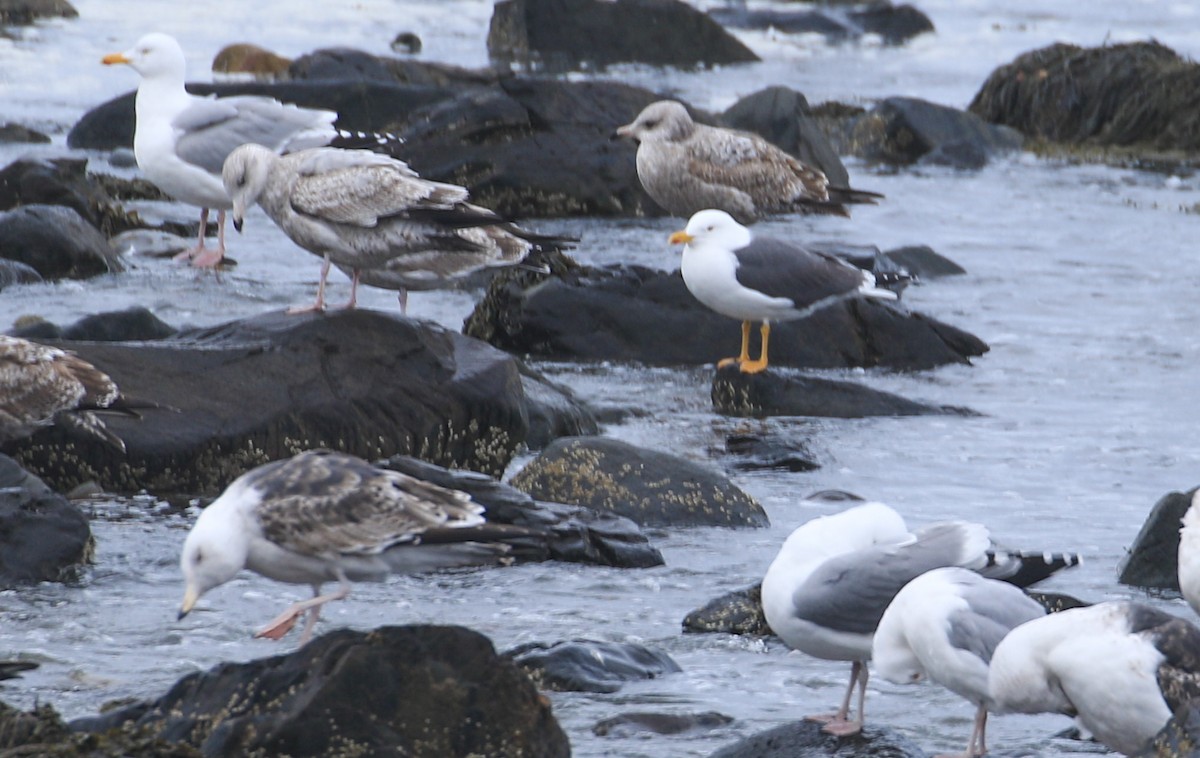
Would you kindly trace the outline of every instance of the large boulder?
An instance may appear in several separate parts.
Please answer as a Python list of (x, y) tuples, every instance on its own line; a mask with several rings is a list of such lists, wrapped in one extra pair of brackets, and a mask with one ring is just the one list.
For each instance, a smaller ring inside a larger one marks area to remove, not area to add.
[(610, 693), (618, 691), (626, 682), (653, 679), (682, 670), (669, 655), (634, 643), (620, 643), (586, 640), (576, 640), (556, 644), (526, 643), (504, 653), (533, 678), (540, 688), (555, 691), (572, 691)]
[(125, 270), (119, 257), (102, 234), (71, 208), (51, 205), (24, 205), (6, 212), (0, 212), (0, 257), (32, 267), (43, 279), (54, 280), (66, 278), (81, 279)]
[(620, 63), (638, 63), (684, 67), (709, 66), (758, 61), (758, 57), (710, 17), (679, 0), (502, 0), (495, 4), (487, 41), (489, 56), (496, 65), (514, 64), (544, 72), (560, 72), (604, 67)]
[[(634, 265), (580, 266), (559, 255), (538, 258), (552, 269), (549, 275), (516, 267), (499, 273), (464, 325), (464, 332), (510, 352), (554, 360), (631, 361), (654, 365), (706, 365), (736, 354), (741, 339), (738, 322), (707, 309), (689, 293), (678, 270), (670, 273)], [(817, 368), (880, 367), (904, 370), (921, 370), (948, 364), (962, 364), (987, 351), (987, 345), (971, 334), (923, 315), (873, 301), (846, 301), (820, 310), (806, 319), (779, 324), (771, 333), (771, 361), (778, 366)]]
[(1181, 519), (1188, 509), (1198, 488), (1194, 488), (1186, 492), (1171, 492), (1165, 495), (1153, 506), (1142, 527), (1120, 563), (1118, 581), (1123, 584), (1151, 589), (1179, 590), (1178, 571), (1178, 552), (1180, 541)]
[(838, 187), (850, 186), (848, 172), (823, 130), (811, 115), (811, 109), (803, 94), (784, 86), (771, 86), (740, 99), (722, 114), (722, 121), (727, 127), (756, 133), (807, 164), (818, 168), (825, 174), (831, 185)]
[(661, 553), (649, 543), (648, 538), (634, 522), (619, 515), (566, 504), (536, 501), (525, 493), (492, 477), (474, 472), (448, 469), (408, 456), (394, 456), (379, 463), (383, 467), (402, 472), (435, 484), (469, 493), (475, 501), (485, 505), (488, 521), (531, 528), (545, 535), (547, 557), (561, 561), (589, 563), (627, 568), (641, 568), (658, 566), (664, 563)]
[(327, 314), (290, 315), (274, 312), (213, 327), (182, 331), (169, 338), (143, 343), (60, 343), (110, 374), (125, 395), (161, 406), (144, 410), (141, 418), (111, 417), (107, 427), (126, 442), (127, 455), (85, 440), (68, 440), (53, 426), (15, 444), (9, 452), (61, 490), (92, 478), (111, 492), (216, 493), (248, 468), (315, 447), (333, 448), (373, 460), (403, 452), (444, 465), (500, 474), (526, 436), (529, 422), (516, 360), (483, 343), (426, 322), (361, 309)]
[(574, 504), (622, 515), (641, 525), (668, 526), (764, 526), (769, 523), (766, 514), (756, 501), (715, 470), (664, 452), (640, 448), (618, 440), (598, 437), (558, 439), (510, 480), (512, 485), (537, 499)]
[(49, 488), (37, 477), (27, 472), (8, 456), (0, 455), (0, 588), (46, 581), (68, 581), (76, 578), (80, 569), (92, 559), (94, 543), (87, 518), (80, 509)]
[(75, 731), (92, 733), (139, 732), (198, 748), (209, 758), (256, 755), (323, 756), (337, 755), (434, 757), (501, 756), (548, 758), (570, 755), (569, 741), (551, 713), (550, 705), (524, 673), (495, 651), (488, 638), (462, 627), (409, 626), (380, 628), (370, 632), (338, 630), (313, 641), (294, 653), (240, 663), (226, 663), (182, 678), (162, 697), (70, 723)]
[(1193, 153), (1200, 149), (1200, 65), (1153, 41), (1084, 48), (1060, 42), (1025, 54), (992, 72), (970, 104), (969, 110), (989, 122), (1011, 126), (1033, 139), (1076, 146), (1117, 149), (1138, 154), (1165, 152)]

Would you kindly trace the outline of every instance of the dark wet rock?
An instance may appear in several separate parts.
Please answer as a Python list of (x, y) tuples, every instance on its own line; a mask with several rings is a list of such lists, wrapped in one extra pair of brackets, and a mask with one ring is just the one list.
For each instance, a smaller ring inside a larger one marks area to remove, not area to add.
[(0, 143), (36, 143), (43, 144), (51, 142), (51, 138), (47, 135), (19, 124), (11, 123), (0, 124)]
[(484, 344), (438, 326), (392, 314), (359, 309), (326, 314), (291, 315), (273, 312), (208, 328), (187, 330), (154, 342), (118, 343), (70, 342), (61, 343), (110, 375), (126, 395), (162, 405), (144, 410), (141, 418), (112, 417), (107, 427), (127, 443), (126, 457), (85, 441), (64, 440), (54, 428), (43, 430), (8, 451), (62, 491), (93, 478), (111, 492), (216, 493), (248, 468), (310, 448), (326, 447), (373, 459), (404, 453), (442, 464), (499, 474), (526, 437), (529, 424), (516, 360)]
[(61, 339), (76, 341), (107, 342), (132, 341), (148, 341), (168, 338), (179, 331), (161, 320), (145, 307), (134, 306), (123, 310), (88, 315), (61, 330)]
[(900, 45), (923, 33), (934, 31), (934, 27), (927, 15), (910, 5), (896, 6), (887, 1), (867, 3), (864, 7), (845, 9), (832, 7), (798, 10), (777, 8), (748, 10), (744, 7), (728, 6), (711, 10), (709, 14), (725, 26), (733, 28), (771, 30), (786, 34), (821, 34), (831, 43), (857, 41), (867, 34), (877, 34), (887, 45)]
[(382, 466), (446, 487), (468, 492), (474, 500), (485, 506), (489, 521), (534, 529), (546, 535), (546, 557), (561, 561), (598, 564), (627, 568), (645, 568), (664, 564), (662, 556), (636, 524), (622, 516), (567, 504), (537, 501), (525, 493), (490, 476), (474, 472), (447, 469), (409, 456), (394, 456), (381, 462)]
[(48, 487), (37, 477), (24, 470), (17, 462), (5, 455), (0, 455), (0, 587), (49, 581), (72, 581), (82, 566), (91, 561), (94, 545), (87, 517), (74, 505)]
[(1137, 155), (1178, 152), (1193, 153), (1200, 148), (1200, 101), (1200, 64), (1184, 58), (1157, 42), (1149, 41), (1084, 48), (1060, 42), (1025, 54), (993, 71), (974, 98), (968, 109), (987, 121), (1012, 127), (1032, 139), (1075, 146), (1117, 149)]
[(1028, 589), (1025, 589), (1026, 594), (1045, 608), (1048, 613), (1054, 613), (1074, 608), (1087, 607), (1090, 603), (1062, 593), (1051, 593)]
[(0, 680), (19, 678), (23, 672), (38, 669), (40, 664), (30, 661), (0, 661)]
[(767, 516), (759, 504), (720, 473), (709, 468), (664, 452), (640, 448), (618, 440), (598, 437), (558, 439), (510, 480), (512, 485), (537, 499), (579, 505), (624, 516), (643, 526), (764, 526), (768, 524)]
[(298, 57), (289, 68), (288, 75), (292, 80), (320, 80), (367, 81), (388, 84), (415, 85), (425, 87), (448, 88), (442, 95), (453, 95), (450, 90), (482, 85), (495, 86), (498, 77), (496, 72), (486, 69), (474, 70), (443, 63), (418, 61), (375, 55), (352, 48), (326, 48)]
[(610, 693), (618, 691), (626, 682), (654, 679), (683, 670), (668, 655), (633, 643), (619, 643), (585, 640), (577, 640), (553, 644), (537, 643), (523, 644), (504, 653), (533, 679), (540, 688), (553, 691), (572, 691)]
[(725, 441), (725, 452), (734, 458), (730, 463), (734, 469), (741, 471), (775, 470), (780, 471), (805, 472), (814, 470), (821, 467), (804, 442), (785, 438), (779, 435), (762, 435), (746, 433), (728, 435)]
[(773, 632), (766, 621), (761, 602), (761, 581), (748, 587), (727, 593), (710, 601), (703, 606), (687, 614), (682, 623), (683, 632), (702, 633), (713, 632), (762, 636), (772, 636)]
[(503, 0), (495, 4), (487, 41), (489, 57), (494, 64), (520, 66), (546, 72), (601, 68), (620, 63), (639, 63), (690, 68), (758, 61), (757, 56), (710, 17), (679, 0)]
[(845, 187), (850, 186), (849, 175), (843, 163), (819, 124), (812, 118), (810, 106), (803, 94), (784, 86), (772, 86), (742, 98), (722, 114), (724, 125), (732, 128), (756, 133), (807, 164), (821, 169), (832, 186)]
[(87, 173), (87, 160), (62, 158), (50, 160), (17, 160), (0, 170), (0, 210), (8, 210), (22, 206), (34, 206), (38, 205), (63, 206), (74, 210), (80, 216), (107, 236), (142, 225), (136, 213), (126, 213), (102, 181)]
[(1194, 701), (1180, 706), (1155, 738), (1152, 746), (1144, 755), (1174, 758), (1200, 758), (1200, 703)]
[(380, 628), (370, 632), (339, 630), (318, 638), (294, 653), (239, 663), (226, 663), (182, 678), (161, 698), (70, 723), (75, 731), (106, 733), (116, 730), (141, 730), (159, 738), (198, 747), (205, 756), (288, 755), (293, 757), (343, 755), (467, 756), (471, 755), (552, 757), (570, 755), (568, 740), (552, 715), (549, 704), (516, 665), (496, 653), (488, 638), (462, 627), (408, 626)]
[(684, 714), (641, 712), (622, 713), (614, 717), (602, 720), (593, 726), (592, 732), (598, 736), (614, 738), (624, 738), (644, 736), (648, 734), (663, 735), (698, 734), (710, 731), (732, 723), (734, 718), (714, 711), (709, 711), (696, 714)]
[(869, 160), (901, 165), (913, 164), (936, 150), (937, 162), (965, 169), (978, 168), (978, 158), (1019, 149), (1023, 141), (1021, 135), (1013, 129), (988, 123), (973, 113), (910, 97), (891, 97), (882, 101), (869, 111), (848, 122), (848, 132), (833, 140), (838, 149)]
[[(549, 275), (514, 267), (500, 272), (464, 325), (464, 332), (510, 352), (554, 360), (639, 362), (652, 365), (706, 365), (736, 354), (740, 341), (739, 323), (705, 308), (688, 291), (679, 272), (668, 273), (639, 266), (615, 265), (600, 267), (581, 266), (560, 255), (537, 258), (552, 269)], [(771, 362), (778, 366), (820, 368), (879, 367), (903, 370), (922, 370), (948, 364), (961, 364), (987, 351), (987, 345), (973, 335), (929, 317), (872, 301), (848, 301), (824, 308), (808, 318), (776, 325), (771, 334)]]
[(19, 26), (31, 25), (39, 19), (48, 18), (74, 18), (79, 15), (77, 10), (66, 0), (0, 0), (0, 24)]
[(43, 279), (54, 280), (66, 278), (83, 279), (103, 274), (122, 271), (124, 267), (104, 236), (71, 208), (51, 205), (24, 205), (0, 214), (0, 256), (33, 267)]
[(13, 285), (35, 283), (44, 281), (43, 277), (31, 266), (17, 261), (0, 258), (0, 290)]
[(847, 418), (861, 418), (873, 416), (906, 416), (940, 414), (973, 415), (970, 411), (955, 407), (924, 404), (856, 383), (768, 370), (754, 375), (743, 373), (735, 364), (717, 369), (712, 382), (711, 397), (714, 410), (724, 415), (760, 418), (778, 416), (801, 416)]
[(809, 720), (788, 723), (756, 734), (711, 753), (710, 758), (808, 758), (816, 756), (835, 758), (923, 758), (927, 755), (915, 744), (891, 729), (867, 725), (860, 734), (847, 737), (837, 737), (821, 732), (821, 724)]
[(419, 35), (414, 32), (399, 32), (390, 44), (392, 51), (397, 53), (409, 55), (415, 55), (421, 52), (423, 45), (422, 41)]
[(922, 280), (931, 280), (947, 276), (964, 275), (966, 270), (953, 261), (937, 253), (927, 245), (912, 245), (885, 251), (878, 256), (900, 267), (916, 278)]
[(1194, 488), (1185, 492), (1171, 492), (1163, 496), (1152, 508), (1147, 518), (1118, 567), (1118, 580), (1121, 584), (1151, 589), (1179, 590), (1178, 573), (1178, 551), (1180, 540), (1181, 519), (1190, 506), (1194, 494), (1199, 488)]
[(541, 449), (557, 438), (595, 435), (599, 433), (599, 426), (594, 412), (569, 387), (551, 381), (523, 363), (519, 363), (529, 419), (529, 430), (525, 441), (528, 448), (535, 450)]
[(40, 758), (71, 758), (77, 756), (91, 758), (201, 758), (202, 752), (189, 746), (160, 740), (140, 733), (113, 730), (103, 735), (82, 734), (74, 733), (51, 705), (42, 704), (25, 713), (0, 702), (0, 755), (13, 758), (20, 756), (36, 756)]

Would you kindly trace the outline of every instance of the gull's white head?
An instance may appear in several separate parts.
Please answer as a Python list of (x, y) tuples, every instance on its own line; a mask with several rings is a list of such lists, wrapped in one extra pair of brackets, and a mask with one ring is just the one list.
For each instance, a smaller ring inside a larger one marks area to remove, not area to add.
[(237, 516), (237, 498), (244, 495), (244, 488), (235, 483), (224, 494), (202, 511), (184, 543), (180, 563), (185, 583), (185, 592), (178, 616), (184, 617), (206, 592), (231, 580), (245, 565), (249, 548), (247, 535)]
[(155, 32), (144, 35), (133, 47), (122, 53), (116, 53), (105, 56), (101, 62), (107, 65), (127, 64), (147, 79), (177, 79), (181, 84), (185, 78), (186, 62), (183, 50), (177, 41), (169, 35)]
[(222, 178), (224, 187), (232, 202), (231, 220), (236, 230), (241, 231), (247, 209), (256, 203), (267, 185), (272, 167), (279, 158), (272, 150), (257, 144), (244, 144), (233, 150), (227, 157), (223, 165)]
[(695, 124), (689, 113), (683, 105), (677, 101), (663, 100), (651, 104), (645, 107), (632, 123), (618, 128), (614, 134), (619, 137), (629, 137), (640, 143), (650, 141), (676, 141), (688, 138), (695, 129)]
[(742, 248), (749, 244), (752, 238), (750, 230), (739, 223), (725, 211), (709, 209), (700, 211), (693, 215), (684, 230), (673, 233), (668, 240), (672, 244), (686, 244), (693, 247), (715, 245), (727, 250), (734, 250)]

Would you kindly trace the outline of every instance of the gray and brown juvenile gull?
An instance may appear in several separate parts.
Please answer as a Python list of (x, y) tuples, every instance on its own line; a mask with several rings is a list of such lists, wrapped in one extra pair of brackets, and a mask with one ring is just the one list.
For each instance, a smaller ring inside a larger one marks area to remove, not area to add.
[(137, 414), (127, 406), (116, 385), (108, 375), (69, 351), (15, 337), (0, 334), (0, 444), (27, 436), (44, 426), (59, 424), (100, 440), (124, 453), (125, 443), (110, 431), (96, 412), (103, 411)]
[(742, 223), (749, 224), (771, 214), (796, 212), (849, 215), (845, 203), (874, 203), (883, 196), (869, 191), (831, 187), (823, 171), (804, 163), (756, 134), (695, 123), (681, 102), (666, 100), (649, 104), (632, 123), (618, 128), (615, 134), (638, 141), (636, 159), (637, 175), (647, 193), (670, 214), (686, 217), (707, 208), (724, 210)]
[[(469, 494), (435, 485), (402, 473), (378, 468), (353, 455), (317, 449), (257, 467), (236, 479), (197, 519), (184, 544), (180, 560), (186, 589), (178, 617), (186, 616), (205, 593), (231, 580), (244, 568), (277, 581), (312, 585), (314, 598), (290, 606), (256, 635), (278, 640), (290, 630), (299, 616), (308, 613), (300, 644), (308, 642), (322, 605), (348, 596), (352, 581), (380, 581), (392, 572), (407, 573), (504, 561), (508, 548), (503, 542), (506, 527), (486, 523), (482, 506), (472, 501)], [(321, 595), (321, 585), (337, 581), (338, 590)]]
[(945, 687), (976, 705), (974, 726), (963, 758), (975, 758), (986, 754), (986, 724), (991, 701), (988, 691), (989, 662), (998, 644), (1013, 628), (1046, 614), (1045, 608), (1011, 583), (986, 578), (964, 568), (946, 567), (926, 572), (905, 585), (886, 608), (874, 634), (871, 657), (876, 673), (897, 684), (912, 684), (928, 679)]
[[(746, 373), (760, 372), (768, 368), (768, 345), (771, 322), (805, 318), (817, 310), (848, 298), (863, 297), (894, 300), (898, 296), (889, 290), (878, 288), (873, 274), (852, 265), (833, 255), (809, 250), (793, 242), (753, 234), (724, 211), (711, 209), (698, 212), (690, 219), (685, 229), (670, 235), (669, 243), (683, 245), (681, 272), (687, 288), (700, 302), (718, 313), (742, 321), (742, 341), (739, 357), (721, 360), (719, 366), (735, 363)], [(750, 321), (762, 321), (760, 358), (751, 361), (749, 354)]]
[[(264, 96), (198, 97), (185, 91), (185, 56), (178, 42), (168, 34), (152, 33), (145, 35), (129, 50), (103, 57), (103, 64), (127, 64), (141, 75), (136, 97), (135, 158), (145, 177), (173, 199), (201, 208), (198, 246), (181, 254), (198, 267), (216, 266), (223, 260), (225, 212), (232, 207), (221, 181), (221, 168), (230, 151), (243, 143), (259, 143), (278, 153), (327, 144), (339, 134), (333, 125), (338, 115), (333, 111), (301, 108)], [(214, 250), (205, 247), (205, 234), (209, 210), (218, 209), (218, 247)]]
[[(861, 729), (873, 635), (889, 603), (908, 582), (929, 570), (949, 566), (961, 566), (986, 576), (1025, 585), (1038, 581), (1059, 569), (1079, 563), (1078, 556), (1003, 551), (994, 546), (985, 525), (959, 521), (940, 522), (911, 533), (900, 514), (886, 505), (872, 502), (811, 520), (794, 530), (766, 572), (761, 589), (764, 614), (772, 630), (792, 648), (819, 658), (852, 662), (849, 685), (837, 713), (809, 717), (825, 723), (824, 730), (835, 735), (853, 734)], [(858, 714), (850, 719), (850, 701), (857, 684)]]
[(324, 310), (324, 286), (331, 263), (350, 272), (353, 287), (346, 307), (354, 307), (359, 282), (400, 291), (402, 310), (407, 289), (430, 289), (483, 268), (516, 264), (540, 246), (561, 246), (569, 240), (528, 233), (485, 208), (468, 203), (469, 193), (464, 187), (422, 179), (402, 161), (365, 150), (317, 148), (280, 156), (258, 145), (245, 145), (232, 152), (225, 163), (224, 184), (232, 201), (234, 226), (240, 229), (248, 208), (257, 203), (291, 240), (325, 260), (315, 303), (305, 310)]

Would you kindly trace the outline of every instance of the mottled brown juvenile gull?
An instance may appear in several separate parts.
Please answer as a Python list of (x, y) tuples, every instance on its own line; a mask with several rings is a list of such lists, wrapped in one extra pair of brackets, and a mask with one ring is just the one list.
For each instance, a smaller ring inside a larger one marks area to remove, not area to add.
[(905, 585), (887, 607), (874, 634), (872, 649), (872, 664), (880, 676), (897, 684), (913, 684), (928, 679), (945, 687), (976, 705), (974, 726), (963, 758), (975, 758), (986, 754), (986, 724), (991, 701), (988, 692), (988, 668), (992, 655), (1000, 641), (1013, 629), (1026, 622), (1045, 615), (1046, 609), (1012, 584), (987, 578), (963, 568), (947, 567), (928, 571)]
[(485, 208), (467, 202), (469, 194), (464, 187), (422, 179), (402, 161), (369, 151), (318, 147), (282, 156), (256, 145), (245, 145), (232, 152), (224, 164), (224, 184), (232, 201), (234, 226), (240, 230), (247, 210), (255, 202), (296, 244), (325, 259), (314, 305), (292, 311), (325, 309), (324, 287), (331, 262), (348, 271), (353, 282), (347, 308), (355, 307), (358, 282), (400, 291), (401, 308), (405, 308), (407, 289), (430, 289), (483, 268), (516, 264), (536, 248), (547, 245), (559, 246), (567, 240), (528, 233)]
[(0, 443), (28, 436), (41, 427), (60, 424), (101, 440), (124, 453), (125, 443), (110, 431), (94, 411), (110, 411), (137, 414), (126, 407), (117, 386), (110, 377), (91, 364), (68, 351), (15, 337), (0, 334)]
[[(822, 659), (852, 662), (850, 681), (838, 712), (808, 717), (825, 723), (824, 731), (844, 736), (861, 730), (873, 635), (889, 603), (908, 582), (929, 570), (954, 565), (1023, 586), (1040, 580), (1059, 569), (1080, 563), (1078, 556), (1004, 551), (994, 546), (984, 525), (959, 521), (940, 522), (911, 533), (900, 514), (882, 503), (867, 503), (836, 514), (810, 520), (793, 531), (766, 572), (760, 589), (765, 617), (772, 630), (792, 648)], [(857, 718), (850, 719), (850, 700), (858, 685)]]
[[(339, 135), (333, 124), (338, 115), (333, 111), (301, 108), (264, 96), (198, 97), (185, 91), (185, 55), (175, 38), (161, 33), (146, 34), (129, 50), (103, 57), (104, 65), (127, 64), (141, 75), (136, 97), (135, 158), (144, 176), (166, 194), (179, 201), (201, 207), (198, 245), (182, 254), (198, 267), (214, 267), (223, 260), (225, 213), (232, 205), (221, 183), (221, 169), (226, 156), (240, 144), (256, 142), (278, 153), (326, 144)], [(209, 209), (218, 209), (218, 246), (214, 251), (205, 247), (205, 234)]]
[[(398, 472), (380, 469), (355, 456), (324, 450), (313, 450), (255, 468), (236, 479), (219, 498), (202, 511), (184, 544), (180, 561), (186, 588), (179, 615), (182, 619), (205, 593), (227, 582), (244, 568), (280, 582), (312, 585), (314, 597), (292, 605), (255, 635), (277, 640), (287, 633), (301, 614), (308, 613), (300, 644), (309, 641), (322, 604), (347, 597), (353, 581), (380, 581), (392, 572), (405, 573), (500, 562), (509, 548), (496, 541), (505, 528), (486, 523), (482, 509), (467, 493), (438, 486)], [(338, 590), (321, 595), (321, 584), (337, 581)]]
[(1129, 755), (1150, 754), (1155, 737), (1181, 705), (1200, 699), (1200, 630), (1190, 622), (1141, 603), (1112, 601), (1081, 608), (1073, 608), (1030, 621), (1011, 631), (997, 646), (989, 668), (989, 695), (996, 713), (1059, 713), (1072, 716), (1099, 741), (1111, 749)]
[[(897, 299), (896, 293), (876, 287), (875, 276), (832, 255), (809, 250), (789, 241), (755, 235), (722, 210), (706, 210), (695, 213), (684, 230), (673, 233), (668, 240), (673, 244), (684, 244), (681, 263), (681, 272), (687, 288), (699, 301), (716, 312), (742, 321), (742, 342), (739, 357), (721, 360), (719, 366), (736, 363), (744, 373), (759, 373), (768, 367), (768, 341), (771, 322), (803, 319), (819, 309), (848, 298)], [(749, 358), (750, 323), (753, 319), (761, 322), (761, 352), (757, 361)]]
[(745, 225), (771, 214), (796, 212), (849, 215), (845, 203), (874, 203), (883, 196), (873, 192), (831, 186), (822, 170), (806, 164), (754, 133), (694, 123), (686, 108), (677, 101), (665, 100), (649, 104), (632, 123), (618, 128), (616, 134), (638, 141), (636, 163), (638, 176), (646, 192), (669, 213), (686, 218), (703, 209), (722, 209)]

